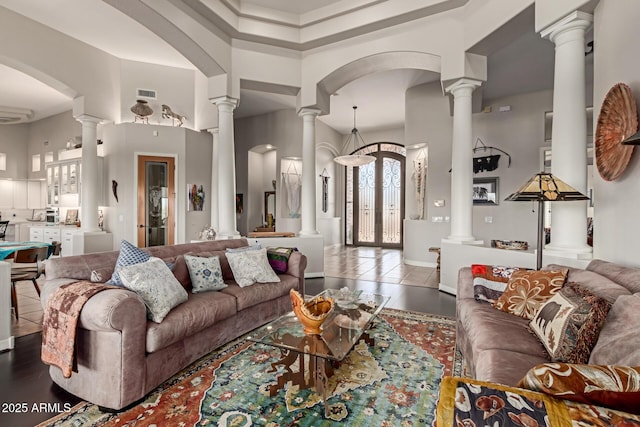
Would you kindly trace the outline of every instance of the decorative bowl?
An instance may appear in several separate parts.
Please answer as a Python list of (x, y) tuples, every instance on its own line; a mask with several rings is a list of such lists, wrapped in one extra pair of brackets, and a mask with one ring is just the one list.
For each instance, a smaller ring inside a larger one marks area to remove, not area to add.
[(318, 296), (306, 302), (298, 291), (291, 289), (290, 294), (294, 313), (304, 327), (303, 332), (308, 335), (316, 335), (321, 333), (321, 326), (333, 309), (335, 301), (331, 298), (326, 298), (322, 296)]
[(326, 297), (332, 298), (339, 307), (348, 308), (353, 307), (360, 297), (363, 291), (361, 290), (352, 290), (347, 287), (344, 287), (340, 289), (328, 289), (325, 293)]
[(491, 246), (497, 248), (501, 249), (516, 250), (528, 250), (528, 242), (524, 241), (497, 240), (491, 240)]

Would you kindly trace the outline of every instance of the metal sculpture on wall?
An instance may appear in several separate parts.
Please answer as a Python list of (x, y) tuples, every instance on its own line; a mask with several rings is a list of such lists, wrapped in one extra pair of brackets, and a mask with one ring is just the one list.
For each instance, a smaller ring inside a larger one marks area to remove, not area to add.
[(498, 168), (499, 162), (501, 155), (499, 154), (493, 154), (493, 150), (499, 151), (508, 157), (508, 168), (511, 164), (511, 156), (506, 152), (496, 147), (485, 145), (483, 141), (479, 138), (477, 138), (473, 151), (474, 154), (479, 151), (485, 152), (489, 150), (489, 154), (473, 158), (473, 172), (476, 173), (487, 171), (493, 171)]
[(301, 197), (302, 175), (298, 173), (295, 164), (291, 161), (286, 173), (282, 173), (282, 178), (287, 194), (286, 200), (290, 218), (300, 218), (300, 201)]
[(424, 219), (424, 202), (426, 190), (426, 182), (427, 160), (426, 153), (422, 149), (414, 161), (413, 160), (414, 168), (413, 178), (415, 185), (415, 194), (418, 210), (418, 219)]

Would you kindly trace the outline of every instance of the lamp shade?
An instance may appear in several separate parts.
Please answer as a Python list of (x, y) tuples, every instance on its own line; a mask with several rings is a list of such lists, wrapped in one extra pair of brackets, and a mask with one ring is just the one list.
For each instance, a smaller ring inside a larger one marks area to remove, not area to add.
[(375, 161), (374, 157), (368, 155), (358, 154), (353, 154), (349, 155), (345, 155), (336, 157), (335, 156), (334, 161), (345, 166), (351, 166), (356, 167), (365, 165)]
[(507, 201), (567, 201), (588, 200), (589, 197), (581, 193), (560, 179), (549, 173), (542, 172), (535, 175), (515, 192), (505, 199)]

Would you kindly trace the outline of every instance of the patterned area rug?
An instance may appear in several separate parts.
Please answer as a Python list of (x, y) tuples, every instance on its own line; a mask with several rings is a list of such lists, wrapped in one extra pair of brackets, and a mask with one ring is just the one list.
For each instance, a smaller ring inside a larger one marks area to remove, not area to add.
[(440, 381), (444, 375), (462, 375), (462, 360), (455, 351), (455, 320), (445, 317), (389, 309), (385, 309), (369, 332), (376, 342), (373, 348), (361, 341), (334, 372), (330, 380), (328, 392), (329, 416), (325, 418), (324, 405), (321, 397), (313, 389), (303, 390), (289, 384), (274, 397), (269, 397), (268, 387), (275, 382), (277, 373), (268, 373), (272, 362), (281, 358), (280, 350), (267, 346), (251, 343), (242, 338), (235, 340), (203, 358), (178, 374), (153, 392), (141, 403), (128, 410), (118, 413), (102, 413), (95, 404), (81, 403), (70, 412), (45, 422), (39, 426), (249, 426), (255, 425), (270, 426), (394, 426), (431, 425), (434, 419)]

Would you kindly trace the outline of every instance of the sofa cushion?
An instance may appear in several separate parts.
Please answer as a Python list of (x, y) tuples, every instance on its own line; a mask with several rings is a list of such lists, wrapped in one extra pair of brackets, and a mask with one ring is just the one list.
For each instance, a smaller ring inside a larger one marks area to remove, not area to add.
[(640, 367), (636, 367), (609, 365), (596, 365), (557, 363), (546, 363), (532, 368), (519, 383), (518, 387), (540, 392), (563, 399), (594, 405), (602, 406), (635, 414), (640, 414)]
[(531, 354), (548, 360), (547, 352), (542, 344), (535, 335), (530, 332), (527, 319), (496, 310), (487, 304), (477, 302), (471, 299), (457, 300), (458, 310), (457, 316), (463, 330), (459, 330), (458, 334), (463, 336), (468, 340), (474, 356), (483, 349), (498, 349)]
[(218, 256), (220, 264), (224, 281), (233, 281), (234, 278), (233, 273), (227, 258), (224, 250), (215, 251), (189, 252), (187, 254), (196, 256), (205, 257), (209, 257)]
[(494, 382), (511, 386), (516, 386), (529, 370), (532, 367), (549, 361), (547, 358), (534, 355), (524, 352), (519, 352), (500, 349), (487, 349), (479, 352), (475, 357), (475, 378), (479, 380)]
[(251, 286), (245, 287), (241, 287), (236, 284), (231, 284), (226, 288), (219, 291), (235, 297), (237, 305), (237, 312), (261, 303), (267, 301), (273, 300), (288, 294), (291, 289), (297, 289), (298, 283), (298, 279), (289, 275), (281, 275), (279, 283), (257, 283)]
[(492, 304), (503, 294), (514, 271), (521, 269), (517, 267), (511, 267), (496, 265), (472, 264), (471, 269), (473, 277), (473, 284), (474, 298), (478, 301), (488, 302)]
[(519, 316), (530, 320), (545, 302), (560, 290), (565, 283), (568, 270), (565, 269), (561, 270), (520, 270), (513, 273), (510, 279), (506, 289), (493, 306), (499, 310)]
[(192, 285), (192, 292), (195, 293), (199, 292), (220, 290), (227, 287), (223, 280), (219, 258), (218, 256), (208, 257), (200, 257), (187, 254), (183, 256), (187, 264)]
[(637, 326), (640, 322), (640, 294), (620, 296), (612, 306), (605, 321), (597, 342), (590, 356), (589, 363), (603, 365), (617, 365), (640, 366), (640, 331)]
[(176, 278), (187, 292), (191, 291), (192, 287), (191, 279), (189, 274), (189, 270), (185, 260), (184, 255), (179, 255), (173, 259), (174, 267), (172, 271)]
[(126, 288), (135, 291), (144, 301), (146, 306), (149, 319), (157, 323), (163, 322), (162, 321), (172, 308), (184, 302), (188, 299), (188, 294), (180, 284), (164, 262), (158, 258), (153, 257), (146, 262), (131, 265), (120, 268), (119, 272), (120, 278)]
[(151, 257), (150, 254), (135, 246), (125, 240), (122, 240), (119, 255), (111, 278), (105, 283), (121, 286), (123, 286), (123, 282), (120, 277), (120, 270), (124, 267), (148, 261)]
[(196, 333), (236, 314), (236, 301), (232, 296), (218, 292), (204, 292), (195, 294), (189, 294), (188, 301), (174, 308), (165, 318), (162, 323), (148, 323), (146, 335), (146, 351), (150, 353), (157, 351)]
[(611, 305), (608, 301), (594, 295), (586, 289), (575, 283), (568, 283), (561, 290), (545, 303), (535, 316), (530, 325), (547, 350), (553, 361), (572, 363), (587, 363), (590, 355)]
[(573, 282), (578, 283), (583, 287), (588, 289), (595, 295), (605, 299), (612, 303), (621, 295), (630, 295), (631, 293), (627, 288), (596, 272), (582, 269), (562, 266), (555, 264), (551, 264), (546, 267), (554, 270), (558, 270), (564, 268), (568, 268), (567, 282)]
[(241, 287), (249, 286), (257, 282), (261, 283), (276, 282), (280, 281), (278, 275), (274, 272), (269, 263), (266, 254), (266, 249), (263, 249), (239, 252), (227, 252), (226, 256), (232, 269), (235, 282)]
[(640, 269), (636, 268), (628, 267), (615, 263), (596, 259), (591, 261), (587, 267), (587, 270), (597, 273), (625, 287), (632, 293), (636, 293), (640, 292)]

